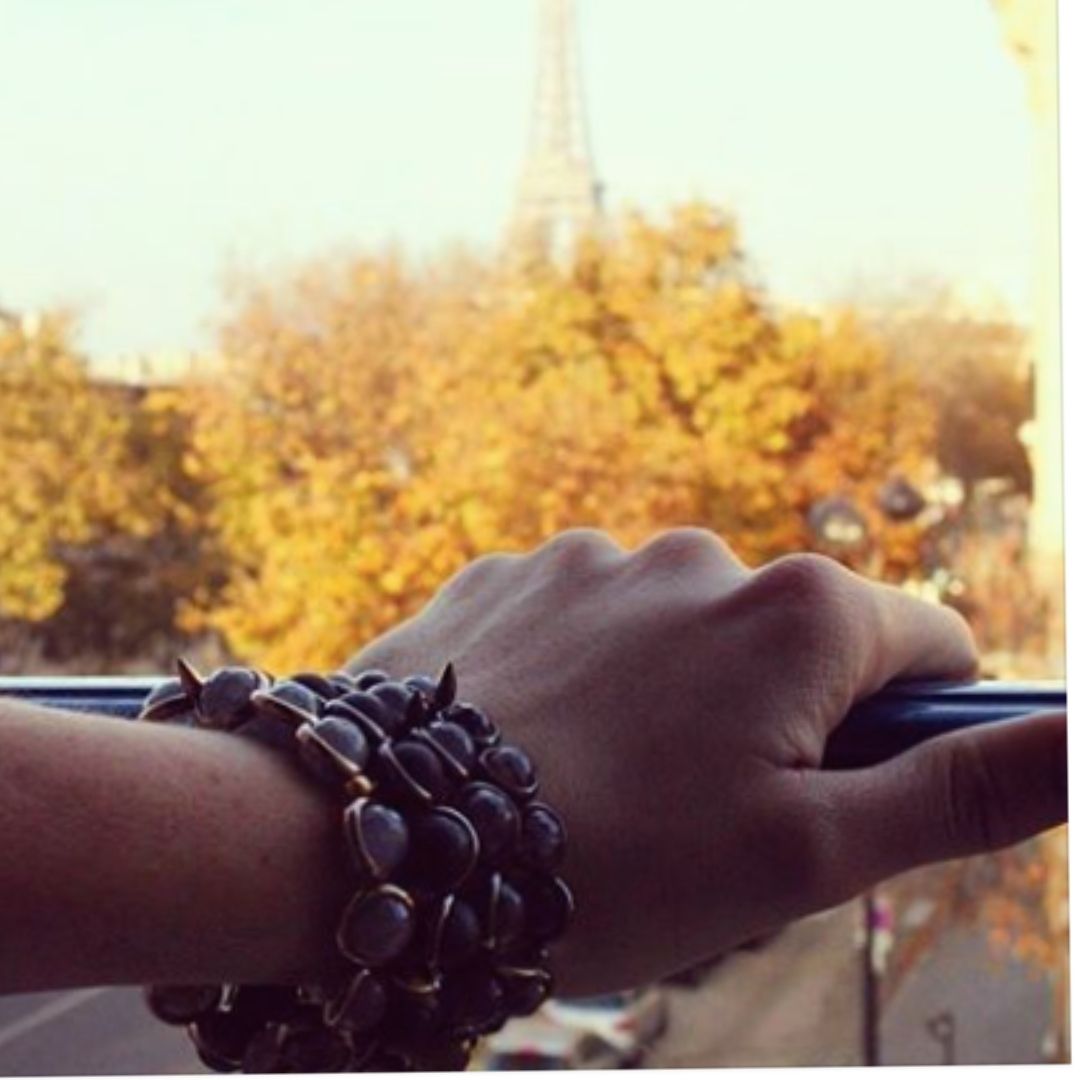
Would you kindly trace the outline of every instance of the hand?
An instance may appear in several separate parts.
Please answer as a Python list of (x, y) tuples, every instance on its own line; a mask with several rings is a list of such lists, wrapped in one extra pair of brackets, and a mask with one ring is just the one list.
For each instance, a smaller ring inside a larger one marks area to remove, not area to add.
[(564, 813), (571, 842), (564, 874), (578, 899), (578, 915), (555, 957), (560, 993), (579, 993), (638, 984), (672, 972), (801, 916), (836, 905), (878, 881), (913, 866), (1008, 845), (1066, 819), (1064, 715), (1050, 715), (942, 737), (874, 768), (849, 772), (821, 771), (824, 741), (854, 703), (895, 679), (971, 678), (978, 664), (972, 636), (957, 613), (916, 600), (896, 588), (868, 582), (822, 556), (792, 555), (750, 572), (713, 533), (679, 528), (627, 553), (603, 533), (581, 530), (561, 534), (529, 555), (493, 555), (475, 561), (445, 585), (422, 612), (358, 653), (350, 667), (380, 667), (395, 676), (438, 672), (449, 659), (456, 665), (460, 698), (480, 704), (538, 764), (542, 794)]

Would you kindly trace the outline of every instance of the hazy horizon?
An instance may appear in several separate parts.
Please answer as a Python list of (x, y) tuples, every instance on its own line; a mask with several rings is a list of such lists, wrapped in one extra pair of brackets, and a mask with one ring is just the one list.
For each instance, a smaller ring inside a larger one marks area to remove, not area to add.
[[(8, 56), (0, 74), (0, 139), (9, 150), (0, 188), (10, 218), (0, 253), (0, 306), (20, 310), (73, 302), (85, 312), (83, 343), (94, 356), (208, 346), (226, 267), (284, 267), (326, 251), (400, 243), (408, 252), (429, 253), (457, 240), (485, 250), (496, 244), (509, 214), (527, 142), (534, 75), (535, 9), (532, 0), (190, 0), (149, 4), (132, 0), (0, 0)], [(1023, 79), (986, 0), (578, 0), (578, 22), (591, 141), (609, 209), (635, 205), (653, 213), (695, 196), (723, 205), (736, 215), (751, 262), (775, 299), (791, 303), (821, 303), (858, 288), (891, 290), (914, 278), (931, 278), (998, 295), (1023, 321), (1030, 317), (1034, 244), (1031, 128)]]

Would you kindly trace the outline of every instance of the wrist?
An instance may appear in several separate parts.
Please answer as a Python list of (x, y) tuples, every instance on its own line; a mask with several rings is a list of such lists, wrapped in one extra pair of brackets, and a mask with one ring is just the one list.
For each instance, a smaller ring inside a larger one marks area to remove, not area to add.
[[(181, 664), (181, 678), (156, 689), (143, 709), (144, 719), (173, 719), (253, 735), (287, 751), (316, 784), (323, 805), (295, 818), (299, 835), (307, 835), (313, 875), (329, 851), (326, 816), (337, 823), (337, 877), (308, 902), (290, 927), (292, 948), (275, 951), (296, 989), (260, 998), (254, 989), (221, 987), (192, 998), (190, 988), (155, 987), (150, 1002), (162, 1020), (190, 1023), (202, 1060), (217, 1068), (304, 1060), (312, 1069), (339, 1062), (355, 1067), (447, 1067), (464, 1064), (477, 1037), (497, 1029), (510, 1016), (531, 1013), (551, 989), (548, 944), (561, 935), (574, 906), (568, 888), (556, 873), (566, 845), (560, 815), (536, 798), (538, 783), (529, 755), (507, 741), (482, 710), (455, 699), (455, 678), (449, 665), (438, 682), (417, 675), (398, 682), (379, 671), (358, 676), (302, 674), (276, 682), (262, 673), (240, 668), (223, 669), (206, 681)], [(328, 928), (345, 963), (342, 978), (295, 979), (309, 961), (322, 972)], [(343, 883), (347, 902), (327, 920), (321, 910)], [(271, 866), (279, 881), (300, 868)]]

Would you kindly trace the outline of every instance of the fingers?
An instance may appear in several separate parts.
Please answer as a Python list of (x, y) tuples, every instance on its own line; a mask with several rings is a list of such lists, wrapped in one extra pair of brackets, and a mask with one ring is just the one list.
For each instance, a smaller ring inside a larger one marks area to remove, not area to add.
[(872, 884), (918, 865), (990, 851), (1016, 843), (1068, 820), (1065, 713), (1043, 713), (935, 738), (877, 767), (849, 772), (808, 773), (804, 778), (829, 840), (823, 855), (825, 882), (838, 895), (849, 896)]
[(863, 581), (867, 601), (874, 609), (878, 632), (876, 641), (868, 642), (866, 661), (857, 693), (858, 698), (869, 695), (893, 680), (930, 679), (972, 679), (978, 671), (978, 656), (972, 632), (961, 616), (952, 608), (922, 601), (896, 587)]
[(782, 658), (786, 671), (798, 667), (816, 672), (828, 685), (827, 726), (836, 726), (853, 703), (898, 679), (960, 679), (973, 677), (977, 669), (977, 655), (970, 629), (954, 610), (921, 601), (897, 588), (867, 581), (826, 556), (799, 554), (781, 558), (757, 570), (721, 606), (727, 614), (735, 606), (749, 612), (760, 612), (760, 637), (771, 655)]

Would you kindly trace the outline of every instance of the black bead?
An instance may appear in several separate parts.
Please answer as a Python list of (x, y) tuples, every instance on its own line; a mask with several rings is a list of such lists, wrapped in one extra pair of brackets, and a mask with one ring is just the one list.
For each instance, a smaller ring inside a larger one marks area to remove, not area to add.
[(306, 687), (325, 700), (330, 700), (340, 696), (342, 690), (324, 675), (312, 672), (302, 672), (291, 676), (290, 680)]
[(553, 871), (561, 864), (566, 848), (566, 834), (561, 818), (553, 808), (542, 802), (534, 802), (525, 807), (522, 813), (522, 828), (517, 853), (523, 862), (538, 869)]
[(362, 968), (340, 993), (325, 1004), (322, 1017), (326, 1023), (352, 1033), (362, 1033), (374, 1030), (382, 1021), (387, 1009), (388, 995), (384, 982), (372, 972)]
[(169, 720), (194, 710), (194, 701), (185, 690), (178, 678), (166, 678), (160, 682), (150, 691), (141, 708), (140, 718), (150, 720)]
[(479, 840), (481, 857), (487, 862), (492, 863), (498, 860), (517, 843), (520, 832), (521, 822), (520, 812), (514, 802), (505, 792), (491, 784), (483, 782), (473, 782), (462, 788), (455, 799), (455, 805), (475, 828)]
[(526, 921), (526, 909), (524, 899), (514, 884), (500, 876), (488, 913), (488, 921), (485, 937), (492, 947), (501, 952), (508, 949), (522, 937)]
[(376, 1033), (363, 1034), (344, 1031), (345, 1036), (349, 1043), (351, 1050), (351, 1056), (345, 1071), (371, 1071), (367, 1063), (380, 1048)]
[(433, 679), (424, 675), (413, 675), (408, 677), (404, 680), (404, 684), (411, 689), (420, 691), (428, 700), (433, 700), (438, 688), (437, 682)]
[(550, 974), (543, 969), (513, 968), (499, 968), (498, 974), (503, 992), (505, 1007), (510, 1015), (522, 1017), (531, 1015), (551, 993), (552, 981)]
[(383, 725), (391, 737), (396, 737), (404, 733), (408, 726), (408, 707), (413, 692), (402, 683), (389, 680), (376, 685), (368, 692), (383, 706), (385, 721)]
[(536, 939), (525, 936), (503, 951), (496, 960), (500, 969), (504, 967), (525, 970), (549, 970), (551, 963), (551, 950), (543, 943)]
[(538, 783), (534, 767), (529, 757), (518, 747), (507, 744), (485, 750), (480, 757), (480, 767), (488, 778), (509, 794), (520, 801), (528, 800), (537, 793)]
[(320, 711), (320, 698), (307, 687), (299, 683), (288, 681), (282, 681), (276, 683), (268, 689), (255, 691), (251, 698), (253, 706), (259, 714), (267, 714), (295, 727), (301, 723), (317, 719)]
[(418, 1052), (415, 1059), (415, 1067), (418, 1071), (429, 1072), (457, 1072), (465, 1070), (469, 1063), (473, 1046), (471, 1041), (446, 1037), (427, 1042)]
[(365, 1072), (386, 1073), (409, 1072), (412, 1068), (412, 1061), (407, 1055), (380, 1047), (373, 1053), (365, 1057), (362, 1062), (362, 1066)]
[(356, 689), (356, 684), (355, 679), (347, 672), (339, 671), (328, 674), (327, 679), (335, 689), (340, 696)]
[(198, 1036), (192, 1034), (191, 1038), (198, 1058), (202, 1064), (212, 1071), (220, 1073), (232, 1073), (240, 1070), (242, 1063), (220, 1054), (200, 1041)]
[(337, 938), (339, 947), (346, 957), (363, 966), (376, 967), (389, 963), (405, 950), (412, 938), (415, 926), (415, 908), (411, 897), (401, 889), (390, 885), (383, 885), (371, 891), (357, 893), (347, 906), (340, 921)]
[(544, 875), (534, 875), (512, 882), (520, 888), (524, 900), (528, 934), (542, 941), (549, 941), (559, 937), (565, 930), (573, 913), (574, 907), (572, 894), (564, 882), (559, 877)]
[(458, 897), (454, 902), (448, 914), (443, 930), (439, 960), (441, 965), (449, 970), (460, 966), (473, 958), (481, 946), (482, 928), (476, 911), (464, 900)]
[(242, 1063), (242, 1072), (246, 1074), (275, 1074), (287, 1072), (287, 1067), (282, 1052), (282, 1045), (286, 1029), (280, 1024), (270, 1024), (252, 1038), (245, 1051)]
[(321, 1025), (291, 1025), (286, 1031), (282, 1040), (281, 1055), (286, 1070), (291, 1073), (342, 1072), (348, 1067), (352, 1054), (349, 1044), (342, 1035)]
[(284, 1021), (294, 1015), (298, 1007), (297, 993), (293, 987), (285, 986), (248, 984), (236, 987), (229, 1006), (229, 1014), (237, 1018), (243, 1018), (254, 1026), (258, 1022)]
[(418, 690), (412, 688), (406, 709), (405, 719), (406, 729), (411, 731), (423, 727), (427, 720), (428, 711), (423, 694)]
[(324, 716), (340, 716), (355, 724), (365, 735), (370, 743), (377, 745), (387, 740), (387, 723), (379, 703), (364, 693), (355, 691), (327, 703)]
[(459, 895), (450, 895), (445, 898), (432, 925), (429, 949), (429, 962), (433, 968), (451, 970), (470, 960), (480, 949), (482, 942), (482, 930), (480, 918), (472, 905)]
[(223, 988), (219, 985), (204, 985), (184, 986), (157, 985), (146, 988), (144, 995), (147, 1006), (155, 1017), (168, 1024), (185, 1025), (214, 1010), (222, 1000)]
[(285, 680), (275, 683), (270, 689), (270, 693), (276, 701), (286, 703), (310, 715), (317, 715), (319, 707), (319, 696), (302, 684)]
[(433, 749), (414, 739), (405, 739), (394, 745), (384, 744), (379, 748), (372, 771), (377, 780), (394, 798), (405, 801), (413, 801), (428, 805), (442, 801), (449, 793), (450, 784), (439, 758)]
[(388, 681), (390, 678), (389, 674), (379, 669), (368, 669), (357, 674), (354, 678), (357, 689), (362, 690), (368, 690), (381, 683)]
[(373, 719), (386, 729), (389, 735), (397, 726), (393, 716), (394, 706), (386, 701), (376, 693), (382, 686), (395, 686), (400, 684), (387, 683), (379, 684), (370, 690), (354, 690), (340, 699)]
[(240, 1068), (248, 1043), (266, 1024), (262, 1019), (245, 1014), (216, 1011), (198, 1018), (190, 1025), (188, 1030), (201, 1059), (211, 1067), (223, 1071), (235, 1071)]
[(477, 758), (476, 747), (473, 740), (461, 726), (449, 721), (439, 721), (426, 730), (427, 737), (436, 747), (445, 761), (449, 761), (452, 769), (460, 779), (466, 779), (475, 767)]
[(404, 871), (408, 881), (425, 892), (444, 893), (451, 892), (468, 877), (475, 866), (479, 855), (479, 843), (476, 832), (466, 817), (450, 807), (441, 806), (415, 819), (410, 827), (411, 849)]
[(263, 686), (263, 682), (255, 670), (236, 666), (220, 668), (205, 681), (199, 694), (197, 714), (202, 725), (222, 730), (231, 730), (252, 716), (251, 695)]
[(443, 1032), (447, 1019), (444, 1005), (437, 994), (417, 994), (399, 989), (392, 993), (389, 1006), (379, 1036), (388, 1049), (409, 1053), (416, 1047)]
[(483, 1034), (494, 1030), (503, 1023), (506, 1017), (504, 996), (500, 980), (486, 968), (474, 966), (454, 978), (449, 998), (453, 1003), (453, 1023), (457, 1030)]
[(369, 748), (366, 738), (356, 725), (338, 716), (326, 716), (312, 724), (303, 724), (296, 732), (300, 759), (315, 776), (328, 783), (336, 784), (362, 770), (369, 756)]
[(403, 816), (395, 809), (369, 799), (360, 798), (349, 804), (344, 813), (344, 828), (347, 847), (353, 866), (363, 879), (379, 881), (387, 879), (405, 859), (409, 849), (409, 829)]
[(500, 741), (500, 735), (498, 729), (486, 714), (471, 704), (461, 702), (449, 705), (440, 712), (440, 719), (457, 724), (467, 732), (477, 745), (484, 748), (494, 746)]

